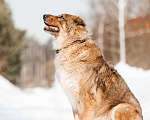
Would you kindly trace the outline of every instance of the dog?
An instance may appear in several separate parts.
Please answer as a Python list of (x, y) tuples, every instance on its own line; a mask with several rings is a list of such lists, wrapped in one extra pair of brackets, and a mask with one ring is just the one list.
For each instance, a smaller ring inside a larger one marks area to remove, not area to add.
[(63, 88), (65, 92), (68, 97), (71, 104), (75, 120), (143, 120), (142, 114), (142, 110), (138, 101), (133, 94), (123, 79), (114, 68), (107, 63), (104, 59), (100, 50), (91, 39), (86, 29), (86, 25), (83, 19), (77, 16), (68, 14), (62, 14), (58, 16), (48, 14), (43, 15), (44, 22), (46, 25), (43, 30), (56, 37), (56, 39), (53, 44), (53, 48), (57, 54), (55, 60), (56, 76), (59, 82)]

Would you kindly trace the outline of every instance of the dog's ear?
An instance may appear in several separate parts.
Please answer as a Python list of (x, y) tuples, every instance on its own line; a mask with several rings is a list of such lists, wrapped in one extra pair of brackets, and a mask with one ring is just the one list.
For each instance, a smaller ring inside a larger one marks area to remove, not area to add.
[(81, 25), (81, 26), (85, 27), (86, 25), (84, 21), (85, 20), (83, 20), (79, 17), (77, 17), (74, 21), (77, 25)]

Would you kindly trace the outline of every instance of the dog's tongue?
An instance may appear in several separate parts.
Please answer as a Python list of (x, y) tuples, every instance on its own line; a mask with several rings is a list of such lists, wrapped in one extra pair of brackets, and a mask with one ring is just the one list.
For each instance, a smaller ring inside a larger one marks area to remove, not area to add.
[(44, 29), (45, 30), (49, 31), (58, 32), (59, 31), (58, 27), (50, 26), (45, 26)]

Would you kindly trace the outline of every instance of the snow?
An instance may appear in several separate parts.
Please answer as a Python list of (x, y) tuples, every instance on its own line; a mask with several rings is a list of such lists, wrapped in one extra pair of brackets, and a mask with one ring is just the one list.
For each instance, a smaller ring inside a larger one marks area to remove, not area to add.
[(61, 119), (64, 120), (68, 119), (73, 120), (73, 115), (71, 110), (71, 106), (62, 89), (59, 85), (58, 83), (55, 83), (54, 87), (50, 88), (39, 88), (27, 89), (23, 91), (9, 82), (8, 80), (1, 76), (0, 77), (0, 120), (57, 120)]
[[(74, 120), (70, 104), (64, 92), (60, 86), (56, 81), (53, 88), (40, 88), (39, 87), (30, 89), (22, 90), (12, 84), (6, 79), (2, 76), (0, 74), (0, 120), (61, 120)], [(150, 82), (150, 70), (146, 71), (140, 68), (135, 68), (123, 63), (118, 63), (115, 67), (117, 70), (122, 76), (126, 81), (131, 90), (138, 99), (142, 107), (143, 112), (144, 120), (150, 120), (150, 86), (149, 88)]]

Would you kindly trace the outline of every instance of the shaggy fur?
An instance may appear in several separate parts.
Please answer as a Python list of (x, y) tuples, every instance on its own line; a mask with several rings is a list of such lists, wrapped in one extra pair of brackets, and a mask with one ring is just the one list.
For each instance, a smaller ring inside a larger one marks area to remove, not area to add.
[[(54, 41), (53, 46), (54, 50), (59, 50), (59, 52), (56, 56), (55, 60), (56, 74), (58, 80), (65, 91), (72, 105), (73, 113), (76, 120), (142, 120), (142, 111), (140, 105), (138, 101), (132, 93), (123, 79), (114, 68), (108, 65), (105, 61), (100, 50), (91, 39), (86, 28), (85, 22), (79, 17), (73, 15), (65, 14), (59, 15), (61, 16), (45, 15), (43, 17), (46, 25), (44, 29), (47, 32), (55, 36), (56, 40)], [(75, 43), (73, 42), (79, 40), (86, 40), (83, 42)]]

